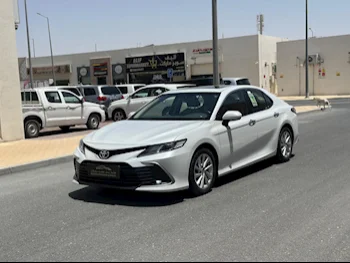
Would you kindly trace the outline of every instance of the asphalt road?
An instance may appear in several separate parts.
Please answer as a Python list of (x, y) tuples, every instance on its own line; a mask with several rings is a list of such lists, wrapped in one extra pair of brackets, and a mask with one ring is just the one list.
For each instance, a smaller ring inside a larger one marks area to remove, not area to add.
[[(294, 106), (314, 106), (316, 105), (316, 101), (312, 100), (294, 100), (290, 101), (286, 101), (290, 104)], [(350, 98), (336, 98), (334, 99), (329, 99), (330, 102), (332, 106), (338, 107), (340, 105), (349, 105), (350, 107)]]
[(73, 169), (70, 163), (9, 176), (0, 177), (0, 261), (193, 261), (350, 261), (350, 182), (349, 178), (350, 140), (350, 108), (340, 104), (331, 111), (304, 114), (300, 116), (301, 140), (295, 150), (295, 156), (289, 163), (277, 165), (269, 161), (223, 178), (213, 192), (205, 196), (194, 199), (185, 192), (163, 195), (127, 193), (96, 190), (71, 184)]

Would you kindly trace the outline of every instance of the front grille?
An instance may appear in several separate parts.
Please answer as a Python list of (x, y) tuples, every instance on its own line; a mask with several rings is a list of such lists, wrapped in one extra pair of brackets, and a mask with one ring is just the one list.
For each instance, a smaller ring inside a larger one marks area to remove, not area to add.
[[(146, 147), (137, 147), (135, 148), (124, 149), (116, 150), (110, 150), (109, 153), (110, 153), (109, 157), (114, 157), (112, 156), (119, 155), (134, 152), (146, 149)], [(96, 155), (100, 155), (98, 154), (102, 151), (100, 149), (96, 149), (91, 147), (87, 145), (85, 145), (86, 149), (87, 149), (92, 152), (96, 154)]]
[[(87, 183), (95, 184), (110, 185), (120, 187), (138, 187), (148, 185), (156, 185), (156, 181), (159, 180), (165, 183), (171, 183), (172, 181), (169, 177), (159, 166), (155, 165), (144, 167), (134, 168), (124, 163), (112, 163), (94, 162), (90, 162), (86, 161), (81, 164), (76, 164), (77, 176), (80, 182)], [(119, 166), (120, 178), (103, 177), (91, 176), (89, 170), (91, 166), (96, 167), (102, 165), (109, 167)]]

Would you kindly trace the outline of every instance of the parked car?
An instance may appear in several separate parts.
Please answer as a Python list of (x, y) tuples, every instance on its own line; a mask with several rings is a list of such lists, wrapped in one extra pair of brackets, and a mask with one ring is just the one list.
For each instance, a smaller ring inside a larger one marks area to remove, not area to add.
[(115, 86), (120, 90), (124, 97), (125, 98), (126, 98), (130, 95), (137, 91), (137, 90), (146, 86), (146, 84), (120, 84)]
[(22, 91), (22, 108), (25, 134), (26, 138), (31, 138), (38, 137), (41, 129), (52, 127), (59, 127), (66, 132), (70, 127), (78, 125), (86, 125), (88, 129), (96, 129), (99, 127), (100, 123), (105, 121), (105, 112), (99, 105), (83, 101), (83, 100), (70, 91), (62, 90), (55, 88), (37, 88), (35, 89)]
[(223, 80), (222, 80), (224, 85), (233, 86), (252, 85), (251, 84), (248, 78), (223, 78)]
[(232, 88), (210, 89), (191, 89), (170, 91), (161, 95), (135, 113), (127, 120), (112, 124), (90, 134), (83, 138), (74, 154), (75, 174), (73, 182), (84, 185), (98, 185), (103, 187), (122, 188), (151, 192), (170, 192), (188, 189), (196, 196), (208, 193), (212, 188), (217, 178), (271, 157), (275, 157), (280, 162), (285, 162), (291, 159), (294, 145), (298, 142), (299, 138), (298, 118), (295, 109), (290, 105), (264, 90), (251, 86), (233, 86)]
[(119, 100), (124, 98), (124, 97), (120, 90), (115, 86), (108, 85), (100, 86), (95, 86), (92, 85), (88, 86), (78, 86), (86, 101), (102, 105), (105, 110), (106, 114), (109, 106), (112, 102)]
[(108, 118), (114, 121), (119, 121), (127, 118), (129, 113), (137, 110), (158, 96), (163, 93), (171, 90), (175, 90), (179, 88), (192, 86), (188, 84), (152, 84), (154, 85), (149, 85), (139, 89), (128, 97), (128, 98), (113, 102), (108, 109)]

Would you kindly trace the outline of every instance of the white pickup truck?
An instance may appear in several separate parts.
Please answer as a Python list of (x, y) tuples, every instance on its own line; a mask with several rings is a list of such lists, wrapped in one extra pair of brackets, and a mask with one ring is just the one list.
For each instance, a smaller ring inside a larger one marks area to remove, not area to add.
[(55, 88), (35, 88), (37, 89), (25, 90), (22, 91), (22, 108), (25, 132), (26, 138), (31, 138), (38, 137), (41, 129), (52, 127), (59, 127), (66, 132), (70, 127), (78, 125), (86, 125), (88, 129), (98, 129), (100, 123), (105, 121), (106, 119), (104, 110), (97, 104), (86, 102), (82, 99), (78, 97), (72, 92)]

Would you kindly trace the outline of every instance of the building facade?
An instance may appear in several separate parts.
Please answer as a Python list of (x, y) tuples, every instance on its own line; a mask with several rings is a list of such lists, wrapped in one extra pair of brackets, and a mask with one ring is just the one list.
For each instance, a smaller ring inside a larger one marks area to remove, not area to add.
[[(212, 40), (204, 41), (155, 46), (153, 45), (145, 47), (119, 50), (56, 56), (54, 60), (57, 85), (98, 84), (138, 83), (173, 82), (180, 82), (184, 80), (213, 74)], [(219, 39), (219, 69), (222, 77), (248, 77), (252, 84), (274, 91), (274, 67), (276, 63), (277, 43), (286, 39), (259, 35)], [(32, 58), (33, 68), (34, 80), (42, 83), (51, 79), (51, 57), (46, 57)], [(20, 66), (22, 87), (28, 79), (28, 65)]]
[(350, 35), (319, 38), (311, 38), (309, 41), (309, 57), (306, 64), (305, 55), (305, 40), (291, 41), (277, 44), (277, 61), (278, 95), (283, 96), (305, 96), (305, 66), (308, 65), (309, 69), (309, 91), (311, 96), (320, 95), (346, 95), (350, 94)]

